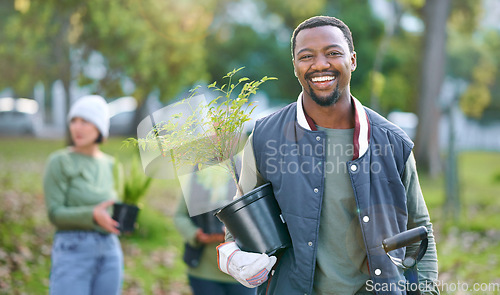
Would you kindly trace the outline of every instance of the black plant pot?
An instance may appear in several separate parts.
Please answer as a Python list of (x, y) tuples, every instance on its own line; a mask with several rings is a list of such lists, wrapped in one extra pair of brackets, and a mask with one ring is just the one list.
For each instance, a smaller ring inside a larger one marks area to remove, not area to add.
[(272, 254), (291, 245), (291, 239), (286, 225), (282, 217), (280, 208), (274, 196), (271, 184), (269, 183), (255, 189), (225, 206), (216, 213), (216, 216), (222, 221), (233, 236), (237, 244), (242, 250), (250, 252)]
[(113, 219), (118, 221), (119, 225), (118, 229), (119, 229), (121, 233), (133, 232), (135, 229), (135, 225), (137, 218), (139, 210), (138, 206), (122, 203), (115, 203), (113, 206)]

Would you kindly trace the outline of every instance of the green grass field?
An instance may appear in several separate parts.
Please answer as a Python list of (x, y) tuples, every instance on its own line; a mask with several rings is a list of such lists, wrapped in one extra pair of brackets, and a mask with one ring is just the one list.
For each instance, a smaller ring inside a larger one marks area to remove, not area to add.
[[(463, 152), (458, 158), (459, 178), (459, 190), (461, 205), (460, 219), (456, 223), (446, 212), (443, 208), (445, 201), (444, 182), (443, 177), (436, 179), (430, 179), (424, 175), (420, 177), (421, 185), (431, 216), (436, 233), (440, 274), (439, 280), (451, 283), (466, 282), (470, 288), (467, 292), (456, 292), (456, 294), (500, 294), (500, 170), (500, 153), (490, 152)], [(472, 291), (474, 284), (478, 284), (490, 291)]]
[[(0, 294), (47, 294), (51, 244), (54, 231), (46, 217), (41, 179), (46, 159), (51, 152), (64, 146), (62, 141), (37, 140), (30, 138), (0, 138), (0, 269)], [(500, 174), (500, 153), (464, 152), (459, 156), (459, 172), (462, 207), (460, 222), (454, 223), (442, 212), (445, 199), (443, 178), (432, 179), (420, 174), (422, 188), (434, 224), (439, 258), (440, 280), (450, 283), (467, 282), (472, 289), (473, 283), (496, 284), (490, 287), (500, 288)], [(174, 181), (155, 180), (142, 203), (142, 210), (139, 217), (139, 228), (134, 234), (120, 237), (125, 255), (125, 277), (123, 294), (189, 294), (185, 272), (186, 268), (182, 262), (182, 240), (174, 227), (171, 217), (181, 192)], [(122, 139), (113, 138), (103, 146), (104, 151), (116, 156), (126, 163), (136, 151), (132, 148), (120, 150)], [(500, 292), (450, 292), (450, 294), (500, 294)]]

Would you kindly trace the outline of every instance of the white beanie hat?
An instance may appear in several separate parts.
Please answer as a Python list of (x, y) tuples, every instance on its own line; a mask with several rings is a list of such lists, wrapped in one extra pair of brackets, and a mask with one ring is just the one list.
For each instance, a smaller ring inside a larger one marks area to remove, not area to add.
[(94, 124), (100, 132), (103, 137), (107, 138), (109, 134), (109, 128), (110, 122), (108, 105), (106, 101), (101, 96), (97, 95), (88, 95), (82, 97), (75, 102), (71, 107), (67, 118), (69, 123), (74, 117), (79, 117), (85, 120)]

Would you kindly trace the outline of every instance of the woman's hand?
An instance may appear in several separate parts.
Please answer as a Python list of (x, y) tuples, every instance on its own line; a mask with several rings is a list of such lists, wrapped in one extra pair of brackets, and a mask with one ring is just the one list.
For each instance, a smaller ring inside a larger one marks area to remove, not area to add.
[(106, 209), (110, 206), (114, 204), (114, 200), (108, 200), (110, 201), (105, 201), (101, 203), (94, 207), (93, 214), (94, 221), (100, 226), (107, 231), (114, 234), (120, 234), (120, 232), (117, 228), (119, 225), (119, 223), (111, 218)]
[(215, 234), (208, 234), (203, 232), (201, 228), (198, 228), (198, 229), (196, 233), (196, 238), (199, 242), (204, 244), (215, 243), (219, 243), (224, 241), (225, 236), (223, 233)]

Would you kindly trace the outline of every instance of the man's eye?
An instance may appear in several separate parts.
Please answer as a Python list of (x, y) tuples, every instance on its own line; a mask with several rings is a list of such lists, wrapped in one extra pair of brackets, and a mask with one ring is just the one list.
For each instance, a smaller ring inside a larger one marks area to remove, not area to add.
[(340, 55), (340, 53), (338, 52), (332, 52), (328, 53), (329, 56), (333, 56)]
[(304, 55), (302, 56), (298, 59), (303, 60), (307, 59), (312, 58), (312, 55)]

